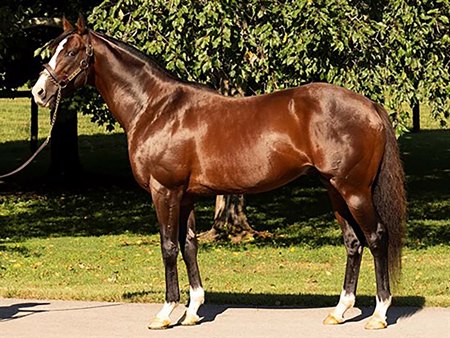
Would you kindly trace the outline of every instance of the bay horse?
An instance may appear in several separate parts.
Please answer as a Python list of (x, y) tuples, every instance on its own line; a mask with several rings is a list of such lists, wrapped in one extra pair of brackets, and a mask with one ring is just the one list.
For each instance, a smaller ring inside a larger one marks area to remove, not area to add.
[(59, 91), (66, 97), (76, 88), (89, 84), (96, 87), (114, 116), (126, 132), (132, 171), (138, 184), (151, 194), (160, 228), (161, 249), (165, 272), (165, 303), (148, 327), (152, 329), (166, 328), (171, 324), (170, 315), (180, 299), (177, 265), (179, 249), (186, 265), (190, 288), (190, 302), (181, 322), (184, 326), (199, 323), (198, 309), (205, 299), (197, 261), (197, 242), (195, 230), (194, 203), (197, 195), (256, 193), (272, 190), (308, 173), (317, 173), (327, 189), (335, 216), (342, 229), (344, 243), (347, 250), (347, 261), (343, 288), (338, 304), (324, 320), (324, 324), (339, 324), (345, 322), (344, 313), (354, 305), (363, 247), (368, 246), (374, 258), (376, 278), (376, 308), (366, 324), (367, 329), (386, 328), (386, 312), (391, 303), (390, 282), (395, 281), (401, 267), (401, 251), (405, 227), (406, 209), (403, 172), (396, 139), (386, 111), (382, 106), (361, 95), (331, 84), (315, 83), (259, 96), (236, 98), (223, 96), (205, 86), (176, 79), (157, 66), (150, 58), (133, 47), (106, 35), (88, 29), (82, 16), (73, 27), (67, 20), (63, 20), (64, 32), (54, 42), (55, 52), (31, 91), (35, 100), (40, 106), (48, 107), (54, 104)]

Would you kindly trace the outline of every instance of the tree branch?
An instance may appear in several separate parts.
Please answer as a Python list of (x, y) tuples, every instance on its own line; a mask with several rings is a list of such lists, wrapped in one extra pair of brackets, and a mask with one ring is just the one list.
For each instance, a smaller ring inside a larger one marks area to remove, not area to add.
[(23, 29), (30, 29), (38, 27), (46, 26), (47, 27), (56, 27), (60, 28), (62, 25), (62, 19), (60, 18), (50, 18), (40, 17), (36, 17), (30, 19), (24, 22)]

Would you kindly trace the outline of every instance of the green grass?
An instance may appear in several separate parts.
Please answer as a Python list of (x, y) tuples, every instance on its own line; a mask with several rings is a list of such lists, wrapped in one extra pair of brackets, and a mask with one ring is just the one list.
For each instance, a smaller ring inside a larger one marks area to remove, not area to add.
[[(0, 143), (20, 141), (28, 141), (30, 137), (30, 98), (17, 98), (15, 99), (0, 99)], [(79, 122), (78, 129), (79, 135), (91, 135), (100, 134), (104, 135), (106, 133), (103, 127), (89, 121), (91, 117), (79, 114), (78, 116)], [(49, 112), (47, 109), (39, 109), (38, 112), (39, 136), (40, 139), (44, 139), (48, 135), (50, 123)], [(121, 128), (116, 128), (111, 134), (122, 133)]]
[[(442, 129), (442, 122), (448, 129), (450, 126), (450, 120), (448, 117), (447, 119), (443, 118), (442, 121), (431, 118), (431, 111), (428, 105), (420, 104), (420, 125), (421, 129), (426, 130), (435, 130)], [(408, 106), (405, 102), (403, 109), (408, 111), (409, 115), (406, 121), (408, 128), (412, 128), (413, 124), (412, 119), (412, 109), (408, 109)]]
[[(120, 235), (78, 237), (34, 238), (19, 243), (6, 241), (1, 245), (0, 266), (0, 295), (8, 297), (22, 297), (144, 302), (149, 301), (164, 301), (164, 277), (158, 235), (138, 235), (126, 233)], [(278, 247), (247, 244), (239, 246), (211, 245), (201, 245), (199, 261), (209, 301), (217, 303), (250, 303), (260, 305), (285, 305), (332, 306), (339, 292), (345, 263), (345, 251), (344, 247), (326, 245), (315, 248), (296, 246)], [(404, 256), (403, 282), (395, 293), (397, 304), (450, 306), (449, 292), (450, 282), (447, 275), (435, 273), (446, 269), (450, 263), (450, 246), (435, 246), (420, 250), (406, 249)], [(359, 285), (360, 305), (372, 305), (375, 286), (372, 258), (367, 253), (363, 262)], [(183, 301), (187, 300), (188, 283), (185, 273), (180, 273), (180, 285), (183, 291)], [(185, 272), (180, 260), (180, 271)]]
[[(109, 135), (101, 128), (89, 122), (89, 117), (79, 116), (80, 152), (84, 173), (79, 181), (62, 186), (45, 178), (49, 158), (48, 149), (24, 172), (0, 185), (0, 296), (13, 297), (130, 301), (163, 301), (164, 279), (155, 214), (148, 195), (135, 184), (128, 164), (125, 137), (120, 131)], [(332, 306), (340, 293), (345, 266), (345, 253), (339, 228), (333, 218), (325, 190), (314, 179), (304, 177), (276, 191), (247, 197), (249, 221), (258, 230), (269, 230), (274, 236), (241, 245), (201, 244), (199, 262), (209, 302), (280, 305)], [(404, 266), (402, 282), (396, 291), (395, 304), (408, 305), (450, 306), (448, 268), (450, 259), (450, 130), (426, 130), (418, 134), (408, 134), (401, 139), (401, 149), (407, 175), (409, 212), (407, 244), (403, 259)], [(0, 173), (5, 172), (24, 160), (29, 153), (29, 99), (0, 100)], [(371, 254), (366, 250), (359, 285), (359, 304), (373, 304), (375, 284)], [(213, 215), (213, 199), (203, 199), (197, 206), (198, 227), (201, 231), (210, 228)], [(45, 137), (48, 130), (48, 111), (40, 109), (40, 137)], [(180, 287), (186, 292), (188, 287), (184, 266), (180, 261)]]

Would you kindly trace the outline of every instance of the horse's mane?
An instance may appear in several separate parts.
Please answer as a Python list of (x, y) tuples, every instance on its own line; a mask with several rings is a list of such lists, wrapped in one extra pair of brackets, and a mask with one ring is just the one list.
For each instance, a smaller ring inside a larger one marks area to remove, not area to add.
[(131, 45), (103, 33), (95, 31), (90, 31), (93, 33), (101, 37), (111, 43), (125, 50), (131, 54), (135, 56), (146, 63), (150, 65), (150, 67), (166, 75), (170, 78), (178, 82), (201, 89), (211, 91), (217, 93), (217, 92), (208, 86), (203, 84), (198, 83), (181, 79), (172, 72), (168, 70), (164, 67), (154, 58)]

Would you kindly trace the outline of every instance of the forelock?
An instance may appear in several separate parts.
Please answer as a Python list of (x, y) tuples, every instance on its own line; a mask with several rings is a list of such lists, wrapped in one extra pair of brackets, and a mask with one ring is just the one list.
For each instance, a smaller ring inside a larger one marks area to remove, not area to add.
[(74, 33), (76, 31), (74, 30), (70, 30), (64, 32), (60, 35), (50, 42), (49, 47), (52, 51), (53, 53), (57, 47), (61, 42), (62, 41), (70, 35)]

